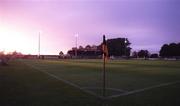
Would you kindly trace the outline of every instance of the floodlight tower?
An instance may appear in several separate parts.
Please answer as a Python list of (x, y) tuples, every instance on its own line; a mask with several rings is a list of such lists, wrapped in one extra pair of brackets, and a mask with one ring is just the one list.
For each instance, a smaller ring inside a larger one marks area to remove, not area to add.
[(127, 43), (127, 39), (126, 37), (124, 42), (125, 44), (125, 58), (126, 56), (126, 49)]
[(39, 35), (38, 46), (38, 57), (40, 60), (40, 44), (41, 42), (40, 43), (41, 39), (40, 41), (41, 35), (41, 33), (43, 32), (39, 31)]
[(75, 56), (77, 59), (77, 50), (78, 48), (77, 47), (78, 43), (77, 45), (77, 40), (79, 35), (77, 34), (75, 34), (76, 41), (75, 42), (76, 49), (75, 50)]

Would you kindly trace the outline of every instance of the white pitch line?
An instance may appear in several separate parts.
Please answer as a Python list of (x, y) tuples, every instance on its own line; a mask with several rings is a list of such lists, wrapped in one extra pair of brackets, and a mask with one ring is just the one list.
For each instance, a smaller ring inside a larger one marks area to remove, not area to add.
[[(127, 92), (129, 91), (121, 90), (123, 89), (111, 88), (107, 88), (105, 89), (110, 90), (120, 92)], [(101, 87), (82, 87), (82, 89), (104, 89)]]
[(173, 82), (165, 83), (153, 86), (144, 88), (142, 89), (135, 90), (123, 93), (118, 95), (114, 95), (106, 97), (107, 99), (111, 99), (114, 98), (128, 95), (137, 93), (142, 92), (147, 90), (151, 90), (152, 89), (161, 87), (166, 86), (173, 85), (179, 83), (180, 83), (180, 81), (177, 81)]
[(32, 65), (28, 64), (24, 62), (22, 63), (24, 63), (32, 68), (36, 69), (36, 70), (46, 74), (54, 78), (67, 84), (74, 87), (79, 89), (83, 91), (84, 92), (99, 98), (103, 99), (105, 97), (95, 94), (97, 93), (92, 92), (88, 90), (86, 90), (75, 84), (69, 81), (68, 81), (56, 76), (55, 75), (45, 71), (43, 71), (40, 69)]
[[(180, 83), (180, 81), (178, 81), (166, 83), (161, 84), (149, 87), (144, 88), (131, 91), (127, 92), (128, 91), (123, 91), (125, 92), (118, 95), (114, 95), (106, 97), (105, 97), (98, 95), (95, 93), (88, 90), (86, 90), (83, 88), (69, 81), (63, 79), (54, 75), (54, 74), (49, 73), (45, 71), (43, 71), (40, 69), (32, 65), (28, 64), (24, 62), (22, 62), (29, 66), (37, 70), (50, 76), (65, 83), (81, 90), (86, 93), (90, 94), (101, 99), (110, 99), (123, 96), (129, 95), (141, 92), (148, 90), (151, 90), (152, 89), (161, 87), (175, 84)], [(116, 88), (111, 88), (114, 89)]]

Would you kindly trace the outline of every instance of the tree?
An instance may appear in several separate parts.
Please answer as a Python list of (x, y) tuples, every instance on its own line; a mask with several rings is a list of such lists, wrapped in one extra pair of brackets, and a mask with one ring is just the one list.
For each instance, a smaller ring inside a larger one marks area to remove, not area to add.
[(177, 44), (178, 49), (177, 52), (178, 52), (178, 56), (180, 56), (180, 43)]
[(75, 50), (70, 50), (66, 53), (69, 54), (71, 56), (75, 56)]
[(79, 50), (83, 50), (84, 49), (83, 46), (79, 46)]
[(88, 45), (84, 48), (88, 50), (92, 48), (90, 47), (92, 46)]
[(138, 53), (138, 57), (143, 58), (148, 58), (149, 56), (149, 51), (147, 50), (140, 50)]
[(130, 43), (128, 39), (124, 38), (117, 38), (113, 39), (109, 39), (107, 40), (107, 44), (108, 48), (109, 56), (124, 56), (122, 55), (130, 56), (130, 54), (131, 48), (129, 47), (131, 43)]
[(134, 58), (137, 58), (138, 56), (138, 52), (134, 51), (132, 54), (133, 59)]
[(161, 47), (160, 54), (161, 57), (173, 57), (176, 56), (174, 57), (180, 56), (180, 43), (176, 44), (177, 43), (171, 43), (168, 45), (169, 44), (165, 44)]
[(59, 53), (60, 56), (64, 55), (64, 54), (61, 50)]
[(160, 56), (163, 57), (168, 57), (169, 56), (169, 52), (168, 48), (169, 50), (169, 45), (168, 44), (164, 44), (161, 48), (160, 52)]
[(22, 58), (23, 56), (24, 55), (20, 52), (14, 51), (15, 52), (11, 52), (13, 53), (11, 54), (13, 58)]
[(60, 50), (58, 58), (61, 59), (59, 58), (64, 58), (64, 53), (61, 51)]
[(170, 43), (169, 46), (169, 52), (170, 56), (178, 56), (178, 51), (177, 53), (178, 48), (176, 47), (178, 47), (176, 43)]

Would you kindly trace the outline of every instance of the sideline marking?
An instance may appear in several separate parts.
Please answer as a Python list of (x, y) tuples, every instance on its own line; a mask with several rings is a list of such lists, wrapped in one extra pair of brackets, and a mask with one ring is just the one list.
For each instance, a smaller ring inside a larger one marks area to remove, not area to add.
[(163, 83), (161, 84), (152, 86), (144, 88), (131, 91), (127, 92), (117, 95), (108, 96), (107, 99), (110, 99), (123, 96), (129, 95), (141, 92), (149, 90), (156, 88), (167, 86), (176, 84), (180, 83), (180, 81), (177, 81), (173, 82)]
[(26, 62), (24, 62), (20, 60), (22, 62), (28, 66), (30, 66), (32, 68), (36, 69), (36, 70), (48, 75), (56, 79), (65, 83), (81, 90), (84, 92), (99, 98), (102, 99), (111, 99), (123, 96), (125, 96), (141, 92), (149, 90), (156, 88), (167, 86), (176, 84), (180, 83), (180, 81), (176, 81), (172, 82), (164, 83), (157, 85), (152, 86), (140, 89), (129, 91), (125, 91), (120, 89), (112, 88), (106, 88), (109, 89), (113, 90), (116, 91), (114, 90), (121, 92), (125, 92), (117, 95), (115, 95), (104, 97), (93, 92), (89, 90), (87, 90), (85, 89), (92, 88), (96, 88), (94, 87), (81, 87), (69, 81), (68, 81), (56, 76), (55, 75), (50, 73), (46, 71), (42, 71), (42, 69), (39, 69), (39, 68), (29, 64)]
[(99, 98), (102, 99), (104, 99), (104, 97), (96, 94), (97, 93), (91, 92), (93, 91), (86, 90), (75, 84), (69, 81), (68, 81), (56, 76), (55, 75), (45, 71), (43, 71), (40, 69), (34, 66), (27, 63), (23, 62), (24, 63), (28, 66), (29, 66), (34, 69), (38, 71), (48, 75), (54, 78), (67, 84), (74, 87), (79, 89), (84, 92)]

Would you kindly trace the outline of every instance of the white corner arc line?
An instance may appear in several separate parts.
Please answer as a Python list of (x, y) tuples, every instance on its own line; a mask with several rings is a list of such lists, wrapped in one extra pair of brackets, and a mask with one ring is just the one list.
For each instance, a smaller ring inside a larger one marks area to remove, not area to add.
[(24, 62), (22, 63), (24, 63), (32, 68), (36, 69), (38, 71), (48, 75), (54, 78), (67, 84), (74, 87), (79, 89), (84, 92), (99, 98), (102, 99), (105, 97), (98, 95), (95, 93), (88, 90), (86, 90), (77, 85), (72, 83), (73, 82), (68, 81), (56, 76), (53, 74), (49, 73), (45, 71), (43, 71), (40, 69), (32, 65), (28, 64)]
[(161, 87), (166, 86), (173, 85), (179, 83), (180, 83), (180, 81), (175, 81), (176, 82), (161, 83), (163, 84), (156, 85), (149, 87), (144, 88), (131, 91), (123, 93), (118, 95), (114, 95), (107, 97), (107, 99), (111, 99), (114, 98), (128, 95), (133, 94), (140, 92), (146, 91), (147, 90), (151, 90), (152, 89)]
[[(105, 89), (110, 90), (120, 92), (127, 92), (129, 91), (121, 90), (123, 89), (111, 88), (107, 88)], [(82, 89), (103, 89), (100, 87), (82, 87)]]

